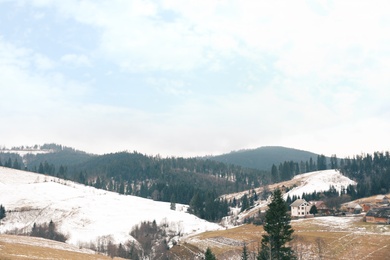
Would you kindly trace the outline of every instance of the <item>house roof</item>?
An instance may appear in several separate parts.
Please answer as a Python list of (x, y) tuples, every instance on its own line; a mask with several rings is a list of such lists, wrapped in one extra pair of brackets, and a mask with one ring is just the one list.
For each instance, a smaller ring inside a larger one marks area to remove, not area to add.
[(305, 203), (307, 203), (307, 201), (303, 199), (299, 199), (295, 200), (292, 204), (289, 205), (292, 207), (298, 207)]
[(357, 203), (353, 202), (350, 202), (342, 204), (344, 207), (351, 209), (356, 209), (360, 208), (361, 210), (361, 206)]
[(383, 218), (390, 218), (390, 207), (381, 207), (379, 208), (375, 208), (371, 209), (367, 212), (366, 216), (369, 216)]
[(318, 207), (323, 204), (324, 204), (325, 206), (324, 201), (310, 201), (309, 203), (312, 205), (316, 205), (314, 206)]

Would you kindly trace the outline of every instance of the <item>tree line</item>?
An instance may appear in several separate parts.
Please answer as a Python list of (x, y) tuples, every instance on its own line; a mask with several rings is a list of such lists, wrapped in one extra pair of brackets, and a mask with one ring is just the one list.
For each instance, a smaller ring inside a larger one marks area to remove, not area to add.
[[(8, 168), (19, 169), (24, 169), (24, 165), (21, 159), (18, 158), (18, 156), (9, 156), (7, 160), (4, 160), (4, 154), (1, 158), (0, 156), (0, 166), (3, 166)], [(4, 163), (2, 162), (2, 158), (3, 156)]]
[[(295, 176), (299, 174), (316, 171), (331, 169), (339, 169), (339, 160), (336, 155), (331, 155), (329, 164), (326, 156), (321, 154), (317, 156), (316, 160), (311, 158), (307, 161), (296, 162), (292, 161), (285, 161), (281, 163), (277, 166), (274, 164), (272, 165), (271, 169), (270, 182), (275, 183), (292, 179)], [(342, 164), (344, 164), (344, 160), (341, 160)]]
[(38, 224), (34, 223), (30, 233), (27, 235), (35, 237), (40, 237), (61, 242), (66, 242), (67, 238), (67, 236), (59, 232), (54, 222), (50, 221), (49, 223)]
[(355, 192), (351, 191), (351, 196), (353, 200), (355, 199), (381, 194), (385, 194), (390, 192), (390, 152), (376, 152), (373, 154), (364, 154), (355, 156), (352, 158), (347, 158), (343, 160), (343, 165), (339, 168), (344, 175), (357, 182), (357, 184)]

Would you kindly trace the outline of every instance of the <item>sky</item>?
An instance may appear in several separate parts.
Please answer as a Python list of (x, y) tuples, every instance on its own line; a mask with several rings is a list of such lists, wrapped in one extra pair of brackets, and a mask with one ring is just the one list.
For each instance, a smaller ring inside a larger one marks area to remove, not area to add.
[(328, 155), (346, 156), (390, 150), (390, 1), (382, 1), (273, 1), (259, 0), (249, 1), (109, 0), (0, 0), (0, 145), (7, 147), (51, 143), (61, 144), (92, 153), (102, 154), (120, 151), (137, 151), (148, 155), (185, 156), (215, 155), (237, 150), (278, 145)]

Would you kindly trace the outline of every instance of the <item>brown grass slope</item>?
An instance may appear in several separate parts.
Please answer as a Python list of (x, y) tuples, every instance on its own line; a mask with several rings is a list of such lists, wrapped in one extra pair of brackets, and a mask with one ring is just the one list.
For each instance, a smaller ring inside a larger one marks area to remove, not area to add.
[[(72, 246), (67, 244), (40, 238), (9, 235), (0, 235), (0, 260), (15, 260), (38, 259), (42, 260), (46, 259), (51, 260), (55, 259), (90, 260), (107, 260), (112, 258), (98, 254), (95, 254), (92, 250), (79, 249), (78, 247)], [(113, 258), (117, 260), (122, 258)]]
[[(345, 218), (328, 217), (324, 218), (318, 218), (298, 220), (291, 223), (294, 229), (294, 239), (291, 244), (297, 255), (298, 259), (352, 259), (383, 260), (390, 259), (390, 226), (378, 225), (362, 222), (360, 217), (350, 218)], [(189, 238), (185, 241), (171, 249), (173, 259), (199, 259), (209, 246), (218, 259), (240, 259), (243, 244), (246, 243), (253, 256), (257, 251), (262, 235), (264, 232), (262, 226), (244, 225), (239, 227), (221, 231), (207, 232)]]

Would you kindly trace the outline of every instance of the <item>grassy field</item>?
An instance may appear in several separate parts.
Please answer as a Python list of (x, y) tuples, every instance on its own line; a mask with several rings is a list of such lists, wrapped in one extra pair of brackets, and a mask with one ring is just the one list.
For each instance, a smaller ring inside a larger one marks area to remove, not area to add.
[[(7, 235), (0, 235), (0, 260), (9, 260), (44, 259), (51, 260), (55, 259), (90, 260), (108, 260), (113, 258), (93, 253), (91, 250), (82, 250), (67, 244), (43, 239), (39, 238)], [(120, 259), (119, 257), (114, 259)]]
[[(383, 260), (390, 259), (390, 226), (378, 225), (362, 222), (360, 217), (351, 218), (345, 217), (325, 217), (293, 221), (292, 225), (294, 229), (294, 239), (291, 244), (295, 251), (299, 259), (374, 259)], [(239, 227), (221, 231), (207, 232), (189, 238), (179, 246), (175, 247), (171, 250), (176, 259), (194, 259), (199, 258), (209, 246), (218, 259), (239, 259), (245, 242), (250, 251), (256, 253), (261, 240), (261, 236), (264, 232), (262, 226), (244, 225)]]
[[(362, 222), (360, 217), (318, 217), (309, 219), (293, 220), (292, 224), (294, 231), (294, 239), (291, 244), (299, 259), (345, 259), (390, 260), (390, 225), (379, 225)], [(243, 225), (235, 228), (203, 233), (188, 238), (182, 241), (170, 250), (170, 259), (202, 259), (204, 253), (209, 246), (218, 259), (240, 259), (244, 242), (253, 256), (257, 251), (261, 237), (264, 232), (262, 226), (248, 225)], [(0, 259), (15, 260), (24, 259), (111, 259), (111, 258), (66, 244), (39, 238), (25, 237), (6, 235), (0, 235)]]

